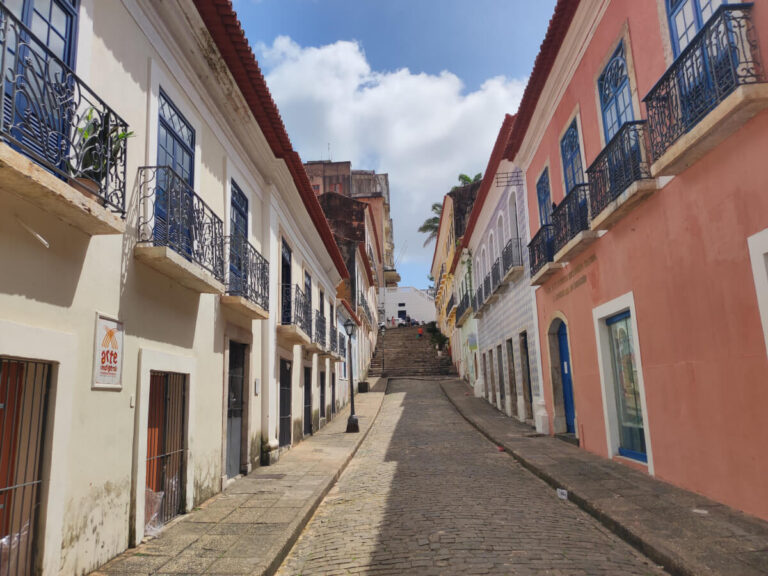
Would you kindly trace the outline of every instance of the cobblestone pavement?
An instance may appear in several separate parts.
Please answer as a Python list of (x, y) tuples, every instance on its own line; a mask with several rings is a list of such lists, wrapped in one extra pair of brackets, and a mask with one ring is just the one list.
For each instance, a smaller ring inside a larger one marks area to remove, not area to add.
[(462, 575), (480, 574), (551, 575), (644, 575), (665, 573), (570, 502), (558, 499), (554, 491), (470, 427), (445, 399), (436, 380), (392, 380), (377, 421), (352, 462), (320, 507), (278, 572), (279, 576), (355, 574)]

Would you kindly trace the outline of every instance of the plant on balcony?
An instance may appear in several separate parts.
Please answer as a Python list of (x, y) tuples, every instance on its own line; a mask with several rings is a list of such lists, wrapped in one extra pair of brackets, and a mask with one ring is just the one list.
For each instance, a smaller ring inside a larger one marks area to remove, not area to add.
[(75, 128), (75, 133), (73, 140), (75, 150), (68, 164), (70, 174), (80, 185), (93, 192), (98, 194), (107, 179), (110, 167), (116, 165), (127, 140), (134, 136), (134, 132), (123, 129), (116, 123), (110, 123), (109, 113), (102, 117), (94, 107), (90, 107), (84, 114), (80, 123)]

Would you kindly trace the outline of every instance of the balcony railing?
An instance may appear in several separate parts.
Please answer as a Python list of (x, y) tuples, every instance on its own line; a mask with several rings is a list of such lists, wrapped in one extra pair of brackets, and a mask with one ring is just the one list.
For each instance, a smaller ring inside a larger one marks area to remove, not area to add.
[(121, 215), (125, 215), (126, 149), (127, 139), (130, 135), (127, 124), (29, 29), (24, 26), (10, 11), (4, 3), (0, 3), (0, 71), (5, 85), (0, 116), (0, 137), (55, 174), (84, 190), (97, 196), (102, 203)]
[(320, 313), (320, 311), (316, 311), (315, 316), (315, 325), (314, 342), (318, 344), (324, 348), (326, 345), (326, 320), (325, 316)]
[(340, 340), (336, 323), (332, 321), (330, 325), (329, 340), (330, 338), (330, 349), (332, 353), (338, 353), (339, 349), (339, 340)]
[(301, 329), (309, 337), (312, 333), (312, 323), (310, 305), (304, 293), (298, 285), (283, 284), (281, 287), (281, 325), (294, 325)]
[(227, 237), (229, 260), (227, 283), (227, 295), (244, 297), (268, 312), (269, 307), (269, 265), (265, 258), (252, 246), (242, 234)]
[(757, 40), (751, 16), (752, 4), (722, 4), (643, 100), (647, 107), (651, 153), (656, 160), (683, 135), (687, 133), (703, 118), (739, 86), (764, 81)]
[(366, 318), (367, 318), (370, 326), (374, 326), (373, 317), (371, 313), (370, 308), (366, 299), (362, 293), (358, 293), (358, 307), (362, 309)]
[(561, 249), (580, 232), (589, 229), (589, 184), (577, 184), (573, 188), (553, 211), (552, 216), (552, 222), (554, 233), (554, 243), (553, 252), (556, 253)]
[(553, 225), (549, 224), (544, 224), (539, 230), (528, 245), (531, 271), (532, 277), (538, 272), (549, 262), (553, 261), (554, 251), (554, 232)]
[(644, 121), (626, 122), (607, 145), (588, 169), (590, 207), (593, 217), (597, 216), (610, 202), (614, 200), (632, 184), (638, 180), (651, 178), (650, 165), (647, 149), (647, 135)]
[(456, 304), (455, 294), (451, 294), (451, 295), (446, 306), (446, 313), (449, 314), (455, 306)]
[(160, 167), (144, 167), (139, 169), (141, 191), (139, 201), (138, 242), (170, 248), (186, 259), (202, 267), (220, 281), (224, 282), (224, 238), (222, 221), (177, 173), (167, 166)]
[(468, 293), (465, 293), (460, 300), (458, 305), (456, 314), (457, 322), (461, 322), (461, 319), (470, 307), (470, 298)]
[(484, 298), (483, 303), (489, 299), (492, 294), (491, 275), (489, 272), (485, 277), (483, 283), (483, 292)]
[(478, 312), (484, 303), (484, 298), (483, 289), (482, 285), (479, 286), (474, 295), (473, 304), (473, 309)]
[(514, 268), (523, 266), (522, 253), (522, 240), (519, 238), (511, 238), (507, 243), (502, 252), (502, 257), (503, 275), (505, 276)]
[(501, 259), (497, 258), (493, 264), (491, 268), (491, 289), (492, 293), (496, 291), (499, 287), (501, 283)]

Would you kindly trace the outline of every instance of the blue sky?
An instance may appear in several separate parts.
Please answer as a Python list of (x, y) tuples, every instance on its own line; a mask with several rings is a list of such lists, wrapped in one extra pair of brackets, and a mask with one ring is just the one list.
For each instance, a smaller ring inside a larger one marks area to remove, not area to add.
[(333, 160), (352, 160), (354, 167), (390, 173), (396, 250), (403, 285), (426, 287), (434, 245), (424, 248), (416, 227), (428, 216), (430, 203), (440, 201), (461, 172), (474, 173), (483, 171), (505, 113), (515, 113), (556, 0), (249, 0), (235, 0), (234, 4), (250, 42), (254, 48), (294, 145), (304, 160), (327, 159), (329, 143)]

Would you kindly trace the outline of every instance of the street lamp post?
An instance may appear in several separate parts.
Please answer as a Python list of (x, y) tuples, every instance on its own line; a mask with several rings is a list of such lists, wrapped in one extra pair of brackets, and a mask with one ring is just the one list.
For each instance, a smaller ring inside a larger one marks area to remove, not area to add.
[(344, 324), (344, 328), (348, 338), (348, 360), (347, 362), (349, 378), (351, 402), (351, 412), (348, 419), (346, 433), (355, 433), (359, 432), (359, 425), (357, 417), (355, 413), (354, 396), (354, 388), (352, 364), (352, 351), (351, 338), (354, 333), (356, 327), (355, 323), (352, 319), (348, 319)]

